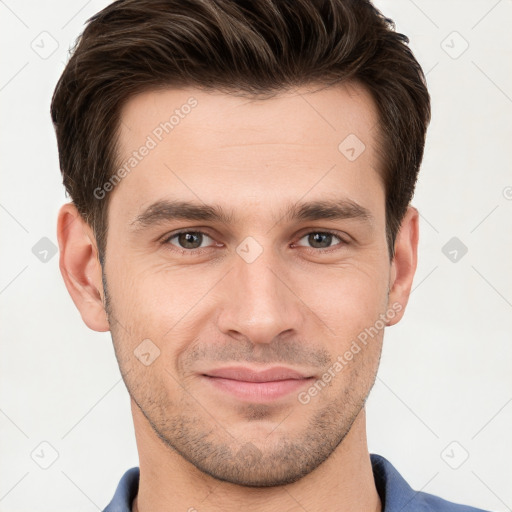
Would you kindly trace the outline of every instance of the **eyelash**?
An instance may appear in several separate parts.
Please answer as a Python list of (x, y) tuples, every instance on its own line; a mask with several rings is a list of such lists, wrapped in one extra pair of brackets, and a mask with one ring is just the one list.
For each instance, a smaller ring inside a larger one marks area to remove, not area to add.
[[(198, 230), (184, 229), (185, 230), (178, 231), (166, 236), (161, 240), (161, 244), (167, 247), (171, 245), (173, 246), (171, 250), (183, 255), (199, 256), (206, 252), (213, 247), (208, 247), (192, 249), (185, 249), (169, 243), (171, 240), (177, 237), (181, 234), (188, 233), (199, 234), (204, 235), (212, 239), (214, 239), (206, 233)], [(350, 244), (336, 232), (328, 230), (312, 230), (303, 234), (299, 239), (300, 240), (309, 235), (314, 233), (319, 234), (327, 234), (339, 239), (339, 243), (329, 248), (318, 248), (299, 246), (317, 254), (326, 254), (338, 250), (343, 246)]]

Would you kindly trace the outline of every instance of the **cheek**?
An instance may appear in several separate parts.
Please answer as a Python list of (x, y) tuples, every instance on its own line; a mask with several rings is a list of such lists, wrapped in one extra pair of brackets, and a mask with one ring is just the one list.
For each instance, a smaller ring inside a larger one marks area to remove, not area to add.
[(209, 292), (218, 280), (216, 272), (201, 272), (199, 279), (197, 272), (186, 272), (177, 268), (172, 268), (167, 265), (142, 268), (136, 265), (128, 265), (126, 261), (111, 269), (107, 277), (107, 281), (113, 316), (113, 321), (119, 322), (118, 335), (121, 343), (120, 350), (132, 352), (145, 339), (151, 339), (158, 347), (165, 359), (174, 358), (180, 351), (184, 350), (204, 327), (206, 320), (216, 311)]
[[(118, 260), (114, 265), (106, 266), (106, 279), (112, 317), (111, 322), (118, 323), (121, 330), (120, 334), (124, 337), (123, 343), (136, 344), (142, 339), (153, 336), (158, 331), (153, 328), (158, 326), (159, 319), (165, 319), (169, 314), (168, 308), (172, 301), (162, 302), (160, 294), (162, 285), (152, 276), (132, 266), (128, 265), (126, 261)], [(166, 295), (170, 295), (173, 291), (168, 289)]]
[(332, 335), (344, 337), (356, 335), (362, 330), (374, 324), (380, 313), (385, 311), (387, 303), (388, 275), (390, 269), (383, 266), (379, 268), (376, 263), (365, 265), (357, 263), (334, 269), (321, 269), (314, 275), (305, 276), (297, 280), (301, 282), (300, 287), (302, 296), (307, 304), (325, 323), (330, 329)]

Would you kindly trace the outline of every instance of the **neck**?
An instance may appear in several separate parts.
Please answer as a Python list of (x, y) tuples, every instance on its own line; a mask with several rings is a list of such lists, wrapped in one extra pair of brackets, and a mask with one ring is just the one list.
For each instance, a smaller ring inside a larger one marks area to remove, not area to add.
[(351, 430), (329, 458), (309, 474), (294, 483), (282, 486), (261, 488), (246, 487), (218, 480), (203, 473), (167, 446), (157, 437), (136, 405), (132, 404), (136, 436), (140, 462), (140, 476), (138, 496), (133, 503), (133, 512), (163, 512), (171, 509), (193, 512), (204, 510), (215, 512), (233, 512), (241, 510), (248, 512), (300, 511), (317, 512), (328, 510), (342, 512), (357, 510), (361, 512), (381, 512), (381, 503), (376, 488), (366, 440), (365, 412), (364, 407), (352, 425)]

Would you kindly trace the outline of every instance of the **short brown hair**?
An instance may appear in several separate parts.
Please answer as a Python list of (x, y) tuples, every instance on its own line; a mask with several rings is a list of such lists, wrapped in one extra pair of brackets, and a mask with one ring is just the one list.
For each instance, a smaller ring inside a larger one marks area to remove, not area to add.
[(407, 36), (395, 32), (393, 21), (385, 17), (367, 0), (118, 0), (91, 18), (74, 48), (73, 53), (56, 87), (52, 100), (51, 113), (56, 132), (64, 185), (80, 214), (94, 228), (101, 259), (106, 247), (108, 197), (99, 200), (93, 192), (114, 174), (117, 163), (117, 143), (121, 109), (128, 99), (138, 93), (160, 87), (188, 86), (258, 97), (274, 95), (288, 88), (315, 83), (330, 85), (351, 81), (361, 83), (371, 93), (379, 112), (381, 175), (386, 190), (386, 233), (390, 259), (394, 254), (394, 245), (397, 233), (413, 194), (423, 153), (426, 131), (430, 118), (430, 100), (422, 70), (409, 48)]

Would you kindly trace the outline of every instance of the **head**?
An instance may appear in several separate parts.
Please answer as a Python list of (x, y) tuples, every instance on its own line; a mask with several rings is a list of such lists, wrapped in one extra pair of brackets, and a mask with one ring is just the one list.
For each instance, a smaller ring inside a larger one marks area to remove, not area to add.
[[(418, 212), (411, 205), (431, 110), (422, 70), (407, 46), (407, 39), (367, 1), (348, 0), (280, 2), (127, 0), (114, 3), (90, 19), (56, 88), (51, 109), (58, 140), (61, 170), (72, 203), (63, 207), (59, 219), (60, 266), (67, 286), (88, 327), (100, 331), (110, 330), (121, 371), (133, 401), (135, 421), (146, 425), (164, 444), (206, 474), (243, 485), (268, 486), (294, 481), (318, 467), (342, 442), (363, 410), (377, 371), (384, 329), (402, 318), (416, 266)], [(238, 366), (260, 369), (283, 365), (303, 376), (291, 391), (272, 400), (231, 394), (214, 375), (216, 369)]]

